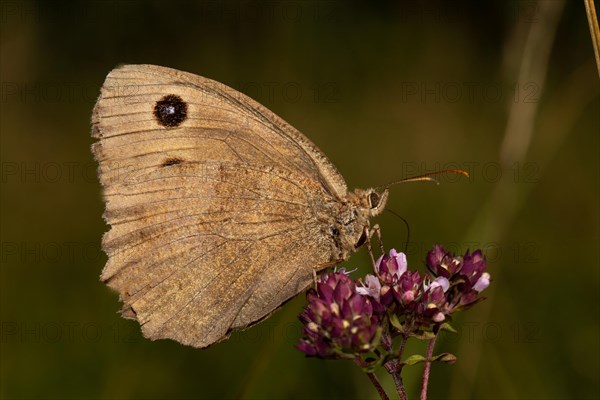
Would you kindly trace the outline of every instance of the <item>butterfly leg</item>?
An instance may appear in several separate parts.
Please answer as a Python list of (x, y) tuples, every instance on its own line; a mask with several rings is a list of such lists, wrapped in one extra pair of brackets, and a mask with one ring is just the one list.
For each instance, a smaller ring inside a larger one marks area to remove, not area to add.
[(369, 228), (369, 226), (365, 226), (364, 231), (365, 229), (364, 233), (366, 237), (367, 238), (366, 243), (367, 250), (371, 260), (374, 271), (376, 272), (376, 264), (372, 249), (371, 242), (371, 240), (372, 234)]
[(368, 226), (365, 227), (365, 234), (367, 238), (366, 244), (369, 255), (371, 259), (374, 271), (377, 273), (376, 266), (375, 258), (373, 252), (371, 244), (371, 240), (374, 234), (376, 234), (378, 238), (379, 246), (382, 254), (385, 254), (385, 249), (383, 243), (381, 234), (381, 230), (378, 224), (376, 224), (371, 228)]
[(377, 234), (379, 244), (382, 254), (385, 254), (385, 250), (382, 239), (381, 230), (378, 224), (376, 224), (372, 227), (372, 231)]

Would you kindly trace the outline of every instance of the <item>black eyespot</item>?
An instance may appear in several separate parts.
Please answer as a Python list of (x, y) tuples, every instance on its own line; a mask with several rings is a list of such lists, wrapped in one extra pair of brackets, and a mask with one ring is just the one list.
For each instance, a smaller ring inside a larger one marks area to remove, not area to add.
[(157, 102), (154, 108), (154, 115), (160, 125), (167, 127), (175, 127), (180, 125), (187, 117), (187, 103), (185, 103), (181, 97), (172, 94), (164, 96), (161, 100)]
[(371, 209), (372, 208), (376, 208), (379, 204), (380, 200), (380, 195), (375, 192), (371, 192), (369, 195), (369, 200)]
[(337, 228), (333, 227), (332, 229), (331, 227), (331, 234), (335, 237), (339, 237), (340, 233), (340, 232)]
[(160, 165), (163, 167), (175, 165), (182, 163), (184, 160), (175, 157), (173, 158), (169, 158), (163, 161), (164, 162)]

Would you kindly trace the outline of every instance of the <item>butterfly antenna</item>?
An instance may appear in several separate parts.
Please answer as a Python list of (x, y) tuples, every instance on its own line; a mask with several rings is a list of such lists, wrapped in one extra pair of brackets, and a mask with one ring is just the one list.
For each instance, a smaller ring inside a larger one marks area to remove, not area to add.
[(404, 249), (404, 253), (407, 253), (410, 240), (410, 226), (407, 220), (397, 213), (391, 209), (385, 208), (385, 210), (391, 213), (395, 216), (401, 219), (404, 223), (407, 229), (407, 234), (406, 241)]
[(406, 178), (383, 185), (375, 188), (376, 190), (383, 189), (387, 189), (392, 186), (400, 183), (417, 182), (432, 182), (436, 184), (441, 183), (436, 179), (431, 176), (434, 175), (438, 175), (448, 173), (458, 174), (469, 178), (469, 175), (466, 171), (458, 169), (446, 169), (444, 170), (440, 170), (425, 174), (412, 177)]

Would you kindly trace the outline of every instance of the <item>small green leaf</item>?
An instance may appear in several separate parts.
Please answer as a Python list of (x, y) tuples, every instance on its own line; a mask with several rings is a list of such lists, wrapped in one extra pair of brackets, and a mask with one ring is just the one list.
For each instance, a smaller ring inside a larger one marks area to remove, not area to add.
[(376, 331), (372, 341), (371, 342), (371, 348), (373, 349), (377, 348), (380, 342), (382, 334), (383, 329), (380, 325), (380, 327), (378, 327)]
[(353, 354), (347, 353), (343, 352), (345, 351), (338, 350), (334, 350), (334, 352), (338, 358), (343, 359), (354, 360), (357, 356)]
[(448, 323), (446, 322), (440, 326), (440, 330), (442, 330), (449, 331), (449, 332), (457, 334), (459, 332)]
[(414, 365), (418, 363), (425, 362), (426, 360), (426, 358), (420, 355), (413, 355), (411, 356), (410, 356), (402, 362), (402, 364), (407, 365)]
[(434, 338), (435, 338), (436, 335), (432, 332), (424, 331), (418, 331), (414, 333), (409, 334), (411, 335), (409, 336), (414, 337), (421, 340), (430, 340)]
[(450, 353), (442, 353), (438, 355), (433, 357), (432, 357), (431, 361), (437, 361), (444, 362), (450, 364), (454, 364), (457, 360), (456, 356)]
[(404, 360), (401, 364), (404, 365), (414, 365), (420, 363), (429, 361), (432, 362), (443, 362), (447, 363), (452, 364), (456, 362), (456, 356), (450, 353), (442, 353), (429, 359), (429, 360), (423, 356), (419, 355), (413, 355)]
[(404, 332), (404, 328), (396, 314), (391, 313), (389, 316), (390, 321), (393, 327), (397, 329), (401, 332)]

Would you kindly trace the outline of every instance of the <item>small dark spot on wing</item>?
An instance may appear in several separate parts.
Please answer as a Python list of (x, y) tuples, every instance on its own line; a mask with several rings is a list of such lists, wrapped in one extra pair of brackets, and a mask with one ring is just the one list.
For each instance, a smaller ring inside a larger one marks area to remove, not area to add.
[(170, 158), (166, 159), (165, 159), (161, 165), (161, 167), (165, 167), (180, 164), (184, 162), (184, 160), (183, 159), (175, 157)]

